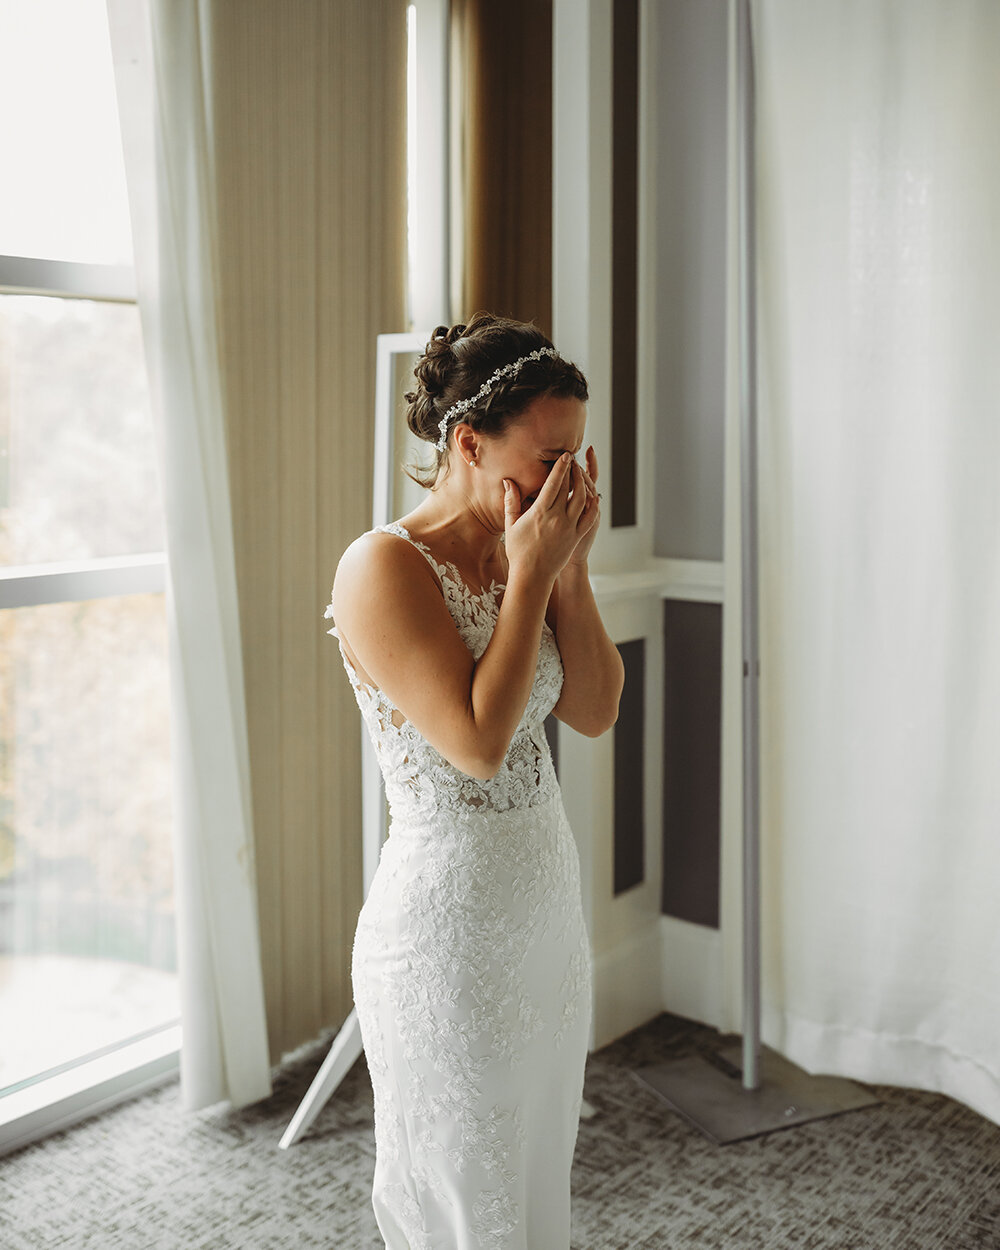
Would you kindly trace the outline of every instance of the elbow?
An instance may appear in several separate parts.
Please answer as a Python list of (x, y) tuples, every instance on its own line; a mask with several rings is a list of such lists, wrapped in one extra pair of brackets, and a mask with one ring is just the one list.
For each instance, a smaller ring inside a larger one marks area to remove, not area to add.
[(556, 713), (560, 719), (575, 731), (584, 736), (595, 739), (603, 735), (616, 724), (619, 712), (619, 702), (617, 697), (612, 704), (584, 709), (576, 709), (572, 715)]
[(618, 720), (621, 695), (624, 683), (624, 671), (622, 670), (621, 681), (612, 697), (608, 697), (603, 706), (597, 706), (591, 709), (588, 715), (584, 717), (583, 724), (579, 727), (579, 731), (586, 736), (592, 738), (598, 738), (614, 727)]
[(592, 709), (581, 731), (584, 735), (593, 738), (599, 737), (614, 727), (618, 720), (621, 696), (624, 686), (624, 666), (619, 655), (617, 679), (614, 683), (614, 688), (608, 691), (602, 703)]
[(504, 763), (510, 744), (510, 736), (498, 740), (494, 727), (476, 726), (463, 744), (462, 759), (452, 761), (462, 772), (479, 781), (489, 781), (497, 775)]
[(484, 750), (472, 755), (467, 754), (460, 759), (451, 760), (455, 767), (468, 776), (480, 781), (490, 781), (499, 771), (505, 758), (506, 751), (496, 751)]
[(474, 779), (485, 782), (492, 780), (501, 767), (502, 761), (498, 762), (480, 760), (476, 760), (457, 765), (460, 770), (468, 776)]
[(574, 726), (582, 734), (590, 738), (598, 738), (615, 726), (618, 718), (618, 710), (616, 705), (613, 716), (595, 717), (578, 726)]
[(595, 739), (601, 736), (614, 727), (618, 719), (622, 684), (613, 690), (607, 690), (602, 694), (596, 694), (592, 699), (562, 700), (556, 705), (555, 713), (559, 720), (583, 736)]
[(488, 781), (494, 778), (500, 770), (506, 757), (506, 746), (503, 750), (486, 755), (477, 762), (477, 771), (474, 775), (480, 780)]

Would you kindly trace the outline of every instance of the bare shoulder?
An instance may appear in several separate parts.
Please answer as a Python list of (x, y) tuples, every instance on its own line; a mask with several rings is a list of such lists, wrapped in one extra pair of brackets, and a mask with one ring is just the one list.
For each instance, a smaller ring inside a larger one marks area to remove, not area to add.
[(342, 555), (335, 576), (333, 590), (334, 613), (339, 625), (341, 614), (364, 619), (373, 608), (379, 610), (391, 603), (400, 606), (406, 602), (425, 602), (429, 594), (441, 599), (441, 590), (438, 578), (423, 554), (408, 541), (395, 533), (369, 532), (354, 540)]
[(394, 533), (372, 531), (364, 534), (353, 541), (344, 552), (338, 565), (337, 576), (344, 576), (349, 578), (399, 574), (405, 575), (410, 570), (425, 570), (434, 577), (429, 564), (420, 551), (410, 542)]
[(341, 644), (362, 681), (381, 689), (396, 709), (433, 743), (444, 741), (439, 735), (452, 721), (463, 724), (474, 662), (450, 614), (438, 576), (422, 552), (401, 536), (383, 532), (364, 534), (347, 548), (339, 563), (333, 587), (333, 615)]

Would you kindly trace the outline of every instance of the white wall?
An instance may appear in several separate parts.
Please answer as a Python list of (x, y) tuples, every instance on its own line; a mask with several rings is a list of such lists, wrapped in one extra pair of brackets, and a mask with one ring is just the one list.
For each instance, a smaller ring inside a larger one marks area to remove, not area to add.
[(652, 62), (657, 68), (651, 121), (655, 127), (655, 219), (656, 287), (654, 319), (656, 344), (655, 381), (656, 396), (654, 554), (663, 557), (721, 561), (723, 554), (723, 474), (724, 462), (727, 104), (727, 60), (728, 0), (656, 0), (649, 35), (656, 45)]

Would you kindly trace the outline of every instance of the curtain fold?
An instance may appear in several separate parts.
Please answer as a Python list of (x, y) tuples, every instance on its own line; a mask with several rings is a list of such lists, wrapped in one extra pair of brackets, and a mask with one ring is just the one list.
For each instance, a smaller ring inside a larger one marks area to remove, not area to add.
[(246, 721), (214, 280), (219, 261), (212, 161), (211, 101), (206, 76), (210, 56), (201, 6), (110, 0), (109, 11), (132, 218), (139, 303), (160, 449), (170, 574), (168, 595), (176, 814), (176, 875), (183, 1038), (181, 1065), (185, 1102), (194, 1108), (227, 1099), (238, 1107), (267, 1096), (271, 1089), (257, 913)]
[(1000, 378), (996, 345), (996, 292), (1000, 286), (1000, 155), (993, 129), (1000, 102), (1000, 9), (991, 1), (754, 0), (753, 9), (757, 102), (760, 351), (764, 1040), (809, 1070), (944, 1092), (1000, 1124), (1000, 929), (995, 918), (1000, 859)]
[(457, 149), (463, 201), (463, 260), (459, 319), (483, 310), (536, 322), (546, 335), (551, 333), (552, 277), (552, 0), (506, 0), (502, 5), (486, 0), (451, 0), (453, 54), (458, 71), (455, 77)]
[(350, 951), (362, 897), (360, 739), (356, 705), (323, 617), (337, 561), (347, 545), (370, 525), (376, 336), (404, 329), (406, 0), (300, 0), (288, 7), (261, 0), (109, 0), (133, 211), (144, 330), (160, 403), (180, 694), (176, 758), (184, 769), (178, 793), (185, 1097), (196, 1106), (227, 1097), (239, 1105), (267, 1093), (268, 1063), (342, 1022), (351, 1008)]

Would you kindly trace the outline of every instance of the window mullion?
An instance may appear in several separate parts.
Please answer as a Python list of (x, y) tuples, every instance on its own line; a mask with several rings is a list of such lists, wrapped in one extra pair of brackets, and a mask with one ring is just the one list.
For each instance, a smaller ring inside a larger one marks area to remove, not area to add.
[(82, 263), (30, 257), (0, 255), (0, 292), (10, 293), (57, 296), (119, 302), (136, 302), (135, 276), (132, 267)]
[(29, 566), (17, 566), (0, 569), (0, 610), (66, 602), (88, 601), (96, 598), (164, 592), (166, 584), (166, 555), (161, 552), (126, 556)]

